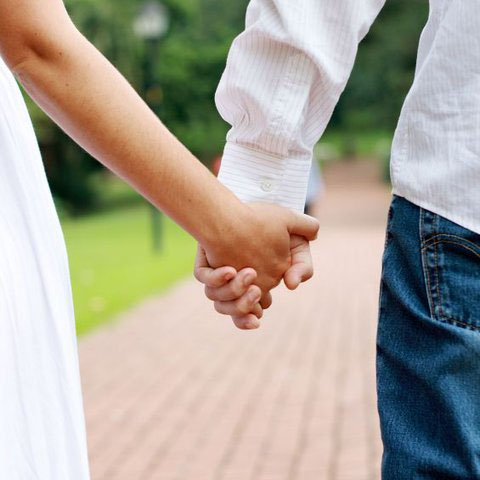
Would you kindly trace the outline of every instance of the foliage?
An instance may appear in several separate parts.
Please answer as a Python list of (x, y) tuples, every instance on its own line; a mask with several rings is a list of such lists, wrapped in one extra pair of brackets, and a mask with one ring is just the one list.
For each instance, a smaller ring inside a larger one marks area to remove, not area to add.
[(224, 67), (229, 47), (236, 33), (241, 29), (247, 1), (189, 0), (190, 9), (189, 16), (177, 25), (173, 24), (170, 33), (160, 47), (159, 61), (155, 63), (157, 76), (160, 80), (164, 92), (161, 116), (169, 128), (197, 155), (206, 162), (223, 149), (227, 127), (218, 115), (214, 103), (214, 93)]
[[(31, 101), (27, 100), (37, 133), (52, 191), (65, 209), (71, 213), (80, 213), (91, 210), (98, 205), (99, 191), (92, 183), (92, 174), (101, 167), (63, 133)], [(131, 33), (130, 21), (137, 9), (136, 2), (129, 0), (100, 1), (94, 0), (65, 0), (66, 6), (80, 30), (121, 70), (127, 75), (134, 85), (139, 83), (135, 59), (140, 48), (140, 42)]]
[(426, 20), (428, 12), (428, 0), (389, 0), (368, 35), (360, 45), (355, 67), (347, 88), (341, 98), (332, 121), (333, 128), (349, 132), (355, 132), (376, 129), (383, 130), (387, 128), (391, 130), (395, 127), (404, 99), (413, 80), (415, 68), (419, 34)]

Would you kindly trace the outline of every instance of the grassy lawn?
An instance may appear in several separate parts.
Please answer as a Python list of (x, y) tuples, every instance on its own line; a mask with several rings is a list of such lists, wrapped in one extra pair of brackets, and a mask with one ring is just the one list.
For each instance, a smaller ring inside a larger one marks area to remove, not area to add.
[(146, 204), (140, 203), (135, 205), (75, 219), (64, 219), (62, 223), (69, 253), (78, 333), (82, 334), (111, 319), (117, 314), (127, 309), (146, 297), (158, 293), (191, 272), (195, 251), (195, 243), (188, 235), (167, 218), (163, 217), (164, 234), (162, 253), (154, 253), (152, 247), (150, 216), (150, 211)]

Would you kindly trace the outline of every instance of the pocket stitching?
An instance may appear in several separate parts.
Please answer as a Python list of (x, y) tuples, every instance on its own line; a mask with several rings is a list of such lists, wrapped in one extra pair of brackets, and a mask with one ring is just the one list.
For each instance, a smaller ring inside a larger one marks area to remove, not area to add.
[[(450, 240), (440, 240), (436, 242), (432, 243), (432, 242), (428, 243), (428, 241), (422, 248), (422, 250), (424, 250), (430, 246), (434, 246), (436, 251), (436, 246), (439, 244), (443, 243), (447, 243), (463, 247), (468, 250), (472, 252), (473, 254), (479, 258), (480, 258), (480, 253), (478, 253), (475, 249), (470, 246), (469, 245), (474, 245), (476, 248), (476, 244), (473, 243), (461, 238), (462, 237), (458, 237), (451, 235), (450, 236), (450, 237), (454, 237), (459, 239), (463, 241), (462, 242)], [(466, 242), (468, 245), (465, 245)], [(443, 236), (447, 236), (449, 235), (445, 235)]]
[[(428, 252), (422, 246), (421, 250), (422, 256), (421, 254), (422, 261), (423, 271), (426, 283), (426, 291), (428, 303), (429, 305), (430, 315), (432, 319), (435, 319), (434, 304), (432, 295), (432, 291), (430, 273), (428, 263), (429, 263)], [(424, 242), (424, 224), (425, 210), (421, 208), (420, 213), (419, 223), (420, 237), (423, 244)]]
[(444, 315), (443, 319), (438, 319), (438, 321), (445, 323), (451, 324), (464, 328), (475, 331), (480, 332), (480, 326), (476, 326), (456, 319), (449, 316)]
[[(451, 324), (474, 331), (480, 332), (480, 327), (454, 318), (446, 314), (442, 306), (443, 300), (439, 284), (438, 260), (437, 245), (444, 243), (452, 244), (463, 247), (467, 249), (480, 258), (480, 255), (472, 248), (458, 241), (440, 240), (434, 243), (427, 241), (421, 249), (423, 254), (428, 256), (427, 248), (433, 246), (434, 250), (436, 285), (438, 299), (436, 302), (433, 298), (429, 267), (424, 265), (424, 272), (427, 282), (427, 293), (430, 305), (431, 314), (434, 319), (441, 322)], [(455, 235), (440, 234), (431, 238), (437, 238), (441, 236), (452, 237), (456, 238), (462, 241), (477, 246), (475, 244)], [(439, 315), (437, 316), (435, 307), (438, 307)]]
[[(443, 305), (443, 298), (442, 293), (440, 287), (439, 277), (438, 262), (438, 252), (437, 247), (438, 243), (435, 243), (434, 246), (435, 269), (436, 285), (436, 290), (438, 301), (437, 300), (438, 305), (437, 305), (439, 313), (440, 318), (448, 318), (448, 316), (444, 314)], [(435, 308), (434, 311), (435, 313)]]

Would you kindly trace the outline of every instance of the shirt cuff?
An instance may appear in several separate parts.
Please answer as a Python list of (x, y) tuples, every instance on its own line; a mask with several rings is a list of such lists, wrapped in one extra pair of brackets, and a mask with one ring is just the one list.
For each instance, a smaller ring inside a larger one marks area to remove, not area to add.
[(273, 203), (300, 212), (304, 211), (305, 202), (312, 156), (308, 155), (288, 157), (277, 156), (258, 150), (229, 142), (225, 147), (218, 179), (242, 201), (248, 203)]

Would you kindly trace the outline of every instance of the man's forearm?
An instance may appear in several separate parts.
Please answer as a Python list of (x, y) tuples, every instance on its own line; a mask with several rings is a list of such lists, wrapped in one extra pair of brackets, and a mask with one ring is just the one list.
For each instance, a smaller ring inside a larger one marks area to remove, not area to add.
[(231, 125), (219, 179), (244, 201), (266, 201), (301, 211), (304, 207), (313, 148), (325, 129), (353, 66), (358, 46), (386, 0), (304, 0), (297, 2), (290, 0), (250, 0), (245, 31), (236, 38), (230, 51), (225, 71), (217, 91), (216, 100), (220, 114)]

